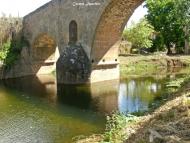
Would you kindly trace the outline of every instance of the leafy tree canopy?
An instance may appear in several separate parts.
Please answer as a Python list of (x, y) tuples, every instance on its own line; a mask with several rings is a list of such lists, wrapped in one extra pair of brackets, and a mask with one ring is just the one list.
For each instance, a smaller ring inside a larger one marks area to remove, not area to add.
[(187, 29), (188, 24), (190, 21), (190, 13), (189, 15), (190, 9), (189, 11), (190, 5), (190, 0), (146, 0), (146, 6), (148, 9), (147, 20), (153, 25), (155, 29), (159, 34), (157, 37), (156, 41), (154, 43), (155, 48), (166, 47), (168, 48), (168, 53), (172, 52), (170, 51), (171, 44), (175, 44), (176, 47), (178, 51), (183, 51), (182, 47), (185, 47), (185, 40), (189, 39), (188, 29), (184, 30), (185, 26)]
[(154, 31), (154, 29), (152, 25), (150, 24), (149, 23), (146, 19), (141, 19), (139, 23), (135, 24), (133, 22), (133, 26), (131, 28), (124, 30), (123, 34), (123, 38), (128, 41), (131, 42), (134, 48), (149, 48), (153, 45), (151, 37)]

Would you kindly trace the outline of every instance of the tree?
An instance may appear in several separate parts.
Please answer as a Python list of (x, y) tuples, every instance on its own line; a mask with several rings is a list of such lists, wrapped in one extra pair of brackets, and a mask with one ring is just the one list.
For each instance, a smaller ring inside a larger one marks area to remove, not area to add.
[(185, 43), (185, 39), (189, 39), (186, 20), (189, 19), (186, 15), (186, 14), (188, 10), (189, 0), (146, 0), (146, 7), (148, 8), (148, 12), (147, 16), (146, 16), (148, 20), (154, 27), (157, 32), (159, 32), (158, 38), (155, 39), (158, 40), (162, 39), (162, 45), (158, 44), (160, 43), (156, 41), (154, 41), (154, 46), (158, 48), (161, 46), (166, 47), (168, 50), (168, 54), (172, 53), (171, 52), (171, 45), (175, 45), (175, 46), (179, 52), (185, 50), (181, 47), (184, 47)]
[(123, 34), (123, 38), (128, 41), (132, 43), (133, 48), (138, 48), (136, 49), (143, 48), (149, 48), (153, 45), (151, 37), (154, 31), (154, 29), (152, 25), (150, 25), (146, 19), (141, 19), (139, 23), (135, 24), (133, 24), (133, 26), (131, 28), (124, 30)]
[(180, 17), (176, 20), (178, 20), (177, 22), (179, 23), (184, 32), (185, 46), (185, 54), (189, 54), (190, 52), (189, 40), (190, 36), (189, 32), (190, 28), (189, 24), (190, 22), (190, 0), (175, 0), (175, 16)]

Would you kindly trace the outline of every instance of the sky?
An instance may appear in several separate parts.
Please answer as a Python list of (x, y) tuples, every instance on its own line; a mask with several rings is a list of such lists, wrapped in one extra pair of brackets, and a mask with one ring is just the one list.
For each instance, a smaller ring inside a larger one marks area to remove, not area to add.
[(147, 14), (147, 8), (144, 7), (145, 3), (144, 3), (138, 7), (133, 14), (129, 20), (127, 24), (127, 27), (130, 27), (132, 22), (136, 23)]
[[(5, 13), (8, 17), (10, 13), (13, 16), (18, 16), (22, 17), (33, 11), (44, 4), (50, 1), (51, 0), (0, 0), (0, 17), (2, 13)], [(132, 21), (137, 22), (147, 13), (147, 9), (143, 7), (144, 3), (143, 5), (139, 6), (135, 11), (133, 15), (130, 19), (127, 25), (128, 28), (130, 26)]]
[(20, 17), (22, 17), (33, 11), (44, 4), (50, 1), (51, 0), (0, 0), (0, 14), (1, 16), (2, 12), (4, 13), (8, 16), (10, 13), (13, 16), (18, 16), (18, 13)]

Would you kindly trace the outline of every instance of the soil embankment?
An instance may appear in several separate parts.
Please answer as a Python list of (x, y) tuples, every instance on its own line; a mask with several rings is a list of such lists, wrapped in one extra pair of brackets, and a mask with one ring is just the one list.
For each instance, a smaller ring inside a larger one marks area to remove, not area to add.
[[(160, 74), (158, 75), (174, 73), (175, 72), (186, 73), (182, 67), (186, 67), (190, 67), (190, 56), (176, 56), (158, 55), (151, 55), (149, 56), (125, 56), (127, 57), (121, 56), (120, 59), (120, 64), (121, 76), (122, 78), (130, 76), (146, 76), (155, 75)], [(185, 69), (188, 70), (187, 68)]]

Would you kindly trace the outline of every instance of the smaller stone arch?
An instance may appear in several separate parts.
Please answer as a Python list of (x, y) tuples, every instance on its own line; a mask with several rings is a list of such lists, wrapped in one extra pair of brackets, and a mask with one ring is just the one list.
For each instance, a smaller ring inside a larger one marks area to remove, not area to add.
[(78, 38), (78, 29), (77, 22), (74, 20), (72, 20), (69, 25), (69, 44), (75, 44), (77, 42)]
[(37, 74), (47, 74), (51, 73), (56, 70), (56, 64), (57, 60), (59, 57), (58, 47), (56, 41), (53, 37), (46, 33), (42, 33), (37, 36), (32, 44), (32, 53), (31, 58), (33, 66), (33, 71)]
[(49, 34), (44, 33), (42, 34), (41, 34), (35, 38), (34, 42), (33, 43), (33, 50), (32, 48), (33, 54), (33, 60), (38, 61), (54, 60), (55, 58), (55, 53), (57, 45), (55, 39), (51, 36), (47, 35)]

